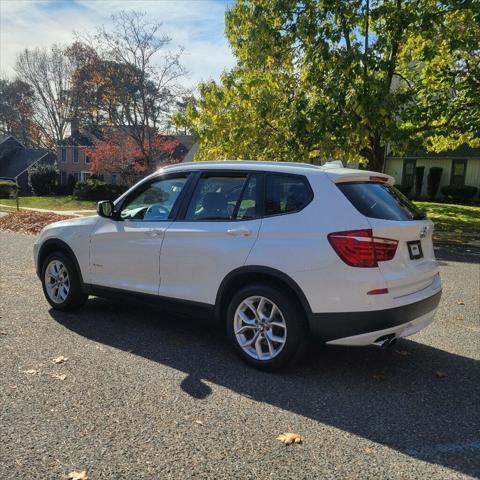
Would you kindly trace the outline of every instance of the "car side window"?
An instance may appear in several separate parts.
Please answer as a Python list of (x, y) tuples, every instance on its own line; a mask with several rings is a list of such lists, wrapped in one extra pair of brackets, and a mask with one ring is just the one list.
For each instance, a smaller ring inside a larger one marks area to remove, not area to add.
[(235, 176), (229, 175), (209, 175), (200, 178), (194, 192), (187, 210), (185, 220), (190, 221), (224, 220), (225, 221), (239, 219), (253, 218), (256, 214), (256, 179), (250, 178), (247, 183), (247, 174)]
[(122, 208), (120, 214), (120, 218), (124, 220), (157, 221), (161, 221), (168, 220), (176, 201), (184, 187), (187, 180), (187, 175), (180, 177), (161, 179), (152, 183), (144, 190), (136, 196), (129, 200)]
[(312, 200), (313, 196), (311, 189), (304, 177), (293, 175), (285, 175), (269, 174), (266, 178), (266, 182), (265, 215), (275, 215), (288, 213), (298, 211), (305, 207)]
[(257, 203), (258, 178), (254, 175), (249, 177), (248, 182), (243, 191), (243, 193), (239, 203), (237, 213), (234, 219), (240, 220), (244, 220), (256, 218), (258, 216)]

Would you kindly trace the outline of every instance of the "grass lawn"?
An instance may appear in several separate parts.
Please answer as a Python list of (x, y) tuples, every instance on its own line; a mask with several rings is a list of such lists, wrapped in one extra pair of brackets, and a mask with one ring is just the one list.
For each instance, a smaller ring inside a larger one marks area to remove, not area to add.
[[(62, 211), (67, 210), (96, 210), (96, 202), (85, 200), (77, 200), (72, 198), (72, 196), (63, 196), (49, 197), (32, 196), (28, 197), (20, 197), (19, 202), (20, 207), (36, 208)], [(16, 207), (16, 199), (0, 199), (0, 204)]]
[(471, 235), (475, 235), (480, 239), (480, 206), (470, 206), (453, 204), (424, 202), (415, 202), (422, 210), (426, 211), (428, 216), (435, 224), (435, 232), (445, 232), (458, 233), (460, 237), (462, 234)]

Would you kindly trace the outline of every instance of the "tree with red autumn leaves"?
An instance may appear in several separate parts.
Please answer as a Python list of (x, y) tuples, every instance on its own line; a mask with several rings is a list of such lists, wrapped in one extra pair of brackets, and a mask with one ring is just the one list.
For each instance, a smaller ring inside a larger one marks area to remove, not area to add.
[(176, 139), (151, 132), (148, 139), (141, 149), (137, 141), (123, 131), (117, 129), (104, 132), (102, 139), (97, 138), (93, 140), (93, 146), (87, 150), (86, 154), (90, 157), (89, 169), (92, 174), (99, 175), (103, 173), (119, 173), (124, 183), (128, 185), (133, 184), (138, 174), (147, 173), (158, 166), (175, 162), (174, 153), (180, 144)]

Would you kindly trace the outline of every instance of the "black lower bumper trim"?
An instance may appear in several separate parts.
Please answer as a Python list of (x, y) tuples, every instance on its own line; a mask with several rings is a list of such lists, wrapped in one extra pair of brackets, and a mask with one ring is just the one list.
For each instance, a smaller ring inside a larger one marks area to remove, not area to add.
[(390, 328), (406, 323), (432, 311), (438, 306), (441, 296), (441, 291), (430, 297), (420, 301), (399, 307), (383, 310), (355, 312), (313, 313), (309, 315), (309, 323), (311, 331), (314, 335), (326, 341), (348, 337)]

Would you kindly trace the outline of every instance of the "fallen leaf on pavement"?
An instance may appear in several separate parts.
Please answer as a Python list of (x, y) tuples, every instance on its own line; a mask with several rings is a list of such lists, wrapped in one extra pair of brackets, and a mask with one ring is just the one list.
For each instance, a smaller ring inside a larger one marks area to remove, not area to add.
[(405, 350), (395, 350), (396, 352), (397, 353), (402, 356), (407, 356), (412, 354), (409, 351)]
[(277, 439), (278, 440), (287, 445), (294, 444), (292, 443), (296, 443), (300, 444), (303, 443), (304, 438), (300, 435), (295, 433), (285, 432), (278, 436)]
[(69, 473), (67, 478), (70, 480), (88, 480), (89, 478), (86, 470), (84, 470), (80, 472), (74, 471)]
[(61, 355), (51, 360), (56, 364), (61, 364), (67, 361), (68, 359), (68, 358), (62, 355)]
[(202, 425), (203, 427), (204, 423), (204, 422), (200, 420), (195, 420), (195, 423), (199, 424), (197, 425)]
[(41, 373), (37, 370), (33, 369), (27, 369), (29, 370), (24, 370), (23, 373), (29, 374), (31, 375), (35, 375)]
[(371, 377), (377, 381), (385, 381), (386, 379), (386, 378), (385, 374), (381, 373), (379, 374), (374, 375)]
[(0, 331), (0, 335), (2, 336), (6, 336), (7, 334), (7, 332), (5, 331)]
[(443, 378), (447, 377), (447, 374), (445, 372), (441, 371), (438, 371), (437, 369), (436, 373), (436, 377), (439, 378)]
[(465, 303), (463, 301), (459, 300), (457, 300), (457, 304), (460, 305), (465, 305)]
[(50, 373), (51, 378), (57, 379), (62, 381), (66, 379), (67, 375), (65, 374), (52, 373), (51, 375)]

